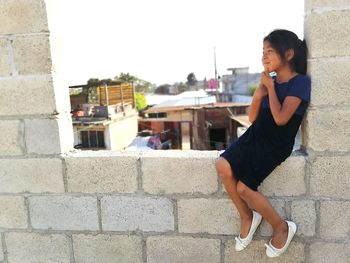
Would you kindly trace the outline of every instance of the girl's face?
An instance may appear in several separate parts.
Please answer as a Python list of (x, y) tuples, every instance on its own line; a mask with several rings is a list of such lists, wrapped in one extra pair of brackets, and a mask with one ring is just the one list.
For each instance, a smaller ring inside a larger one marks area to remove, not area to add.
[(268, 41), (264, 41), (263, 46), (263, 50), (262, 63), (264, 67), (265, 71), (271, 72), (276, 71), (283, 65), (282, 60), (280, 56), (274, 48), (272, 48), (272, 47)]

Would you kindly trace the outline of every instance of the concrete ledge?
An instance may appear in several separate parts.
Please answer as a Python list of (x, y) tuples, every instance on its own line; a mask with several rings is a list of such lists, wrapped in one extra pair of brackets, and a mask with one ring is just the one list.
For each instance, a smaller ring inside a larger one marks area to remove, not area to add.
[[(135, 170), (137, 159), (141, 159), (141, 174), (139, 174), (142, 188), (146, 193), (159, 195), (178, 194), (189, 194), (210, 195), (217, 193), (219, 180), (216, 173), (215, 166), (215, 160), (219, 156), (219, 152), (215, 151), (180, 151), (169, 151), (131, 152), (124, 151), (114, 152), (103, 151), (99, 152), (87, 151), (89, 152), (79, 151), (65, 156), (67, 164), (68, 187), (70, 191), (74, 192), (127, 193), (135, 192), (136, 175), (139, 171)], [(269, 196), (297, 196), (304, 195), (306, 191), (305, 178), (305, 156), (294, 154), (284, 162), (265, 180), (260, 189), (263, 193)]]
[(56, 234), (23, 233), (5, 233), (5, 238), (7, 250), (7, 254), (8, 262), (14, 263), (33, 262), (58, 263), (56, 262), (65, 263), (70, 263), (70, 256), (69, 241), (66, 235)]
[(147, 238), (147, 263), (169, 262), (170, 258), (172, 263), (200, 263), (204, 262), (209, 263), (220, 263), (220, 240), (216, 239), (197, 238), (187, 237), (179, 237), (156, 236)]
[(0, 159), (0, 193), (22, 193), (26, 192), (35, 193), (55, 193), (64, 192), (62, 161), (58, 158), (36, 158), (32, 159)]
[(140, 263), (144, 262), (142, 259), (142, 241), (141, 237), (137, 236), (117, 235), (86, 235), (82, 234), (80, 235), (73, 235), (73, 239), (74, 257), (76, 262), (93, 263), (101, 262), (105, 263), (126, 262)]

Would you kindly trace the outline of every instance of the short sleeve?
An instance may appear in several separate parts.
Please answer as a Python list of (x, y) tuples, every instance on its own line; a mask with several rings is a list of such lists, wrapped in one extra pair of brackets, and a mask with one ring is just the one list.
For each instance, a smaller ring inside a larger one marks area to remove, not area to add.
[(310, 100), (311, 86), (311, 80), (309, 76), (305, 75), (299, 75), (299, 76), (295, 78), (288, 92), (287, 91), (287, 96), (293, 96), (298, 97), (302, 100), (306, 102), (309, 102)]

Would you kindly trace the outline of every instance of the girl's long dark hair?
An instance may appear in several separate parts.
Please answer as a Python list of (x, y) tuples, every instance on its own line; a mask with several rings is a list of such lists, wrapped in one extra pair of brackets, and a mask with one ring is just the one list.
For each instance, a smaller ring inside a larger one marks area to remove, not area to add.
[(305, 75), (307, 71), (307, 48), (305, 40), (300, 40), (296, 34), (290, 31), (282, 29), (278, 29), (273, 31), (268, 35), (264, 39), (264, 41), (268, 41), (272, 47), (276, 50), (283, 60), (285, 60), (286, 52), (289, 48), (294, 50), (294, 56), (289, 62), (293, 70), (295, 70), (297, 73)]

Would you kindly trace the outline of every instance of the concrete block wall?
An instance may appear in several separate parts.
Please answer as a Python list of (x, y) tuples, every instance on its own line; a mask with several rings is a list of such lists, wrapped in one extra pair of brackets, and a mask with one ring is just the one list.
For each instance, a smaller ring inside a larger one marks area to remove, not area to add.
[(0, 100), (0, 127), (3, 132), (0, 141), (0, 262), (12, 263), (39, 262), (211, 262), (219, 263), (238, 262), (349, 262), (350, 247), (349, 142), (349, 97), (348, 93), (350, 54), (347, 40), (350, 26), (350, 1), (306, 0), (305, 33), (310, 48), (309, 71), (313, 81), (312, 102), (303, 127), (303, 153), (296, 152), (271, 174), (260, 189), (284, 217), (294, 220), (299, 225), (299, 230), (287, 253), (276, 260), (266, 259), (264, 245), (271, 237), (271, 228), (266, 222), (262, 223), (252, 244), (245, 252), (234, 252), (234, 236), (240, 232), (237, 212), (216, 175), (214, 165), (219, 152), (190, 151), (120, 152), (71, 152), (72, 142), (71, 125), (66, 102), (68, 95), (57, 72), (53, 70), (55, 61), (51, 59), (54, 50), (45, 8), (45, 0), (1, 0), (0, 5)]
[[(219, 153), (215, 151), (91, 152), (65, 153), (61, 158), (30, 158), (21, 162), (17, 159), (0, 161), (0, 177), (3, 185), (9, 186), (0, 190), (0, 227), (4, 262), (107, 262), (237, 262), (245, 258), (266, 260), (263, 243), (268, 241), (271, 235), (271, 228), (267, 223), (263, 223), (251, 248), (242, 254), (234, 251), (234, 236), (238, 234), (240, 227), (237, 212), (216, 174), (214, 164)], [(260, 189), (271, 198), (273, 204), (282, 215), (297, 221), (300, 230), (289, 252), (279, 262), (305, 262), (309, 256), (310, 244), (315, 240), (322, 241), (317, 236), (321, 233), (318, 218), (322, 212), (316, 205), (316, 201), (307, 196), (308, 181), (304, 171), (307, 164), (305, 155), (295, 153), (274, 172)], [(324, 224), (333, 222), (331, 217), (324, 215)], [(335, 234), (335, 238), (345, 239), (340, 232)], [(345, 221), (338, 221), (340, 226)]]
[(44, 0), (21, 0), (17, 1), (3, 0), (0, 4), (0, 57), (0, 83), (2, 92), (0, 98), (0, 114), (1, 122), (0, 126), (5, 132), (0, 141), (0, 154), (4, 156), (16, 156), (60, 154), (71, 149), (72, 141), (71, 137), (72, 130), (68, 104), (69, 99), (67, 87), (60, 84), (56, 79), (60, 73), (54, 71), (51, 58), (50, 37)]

